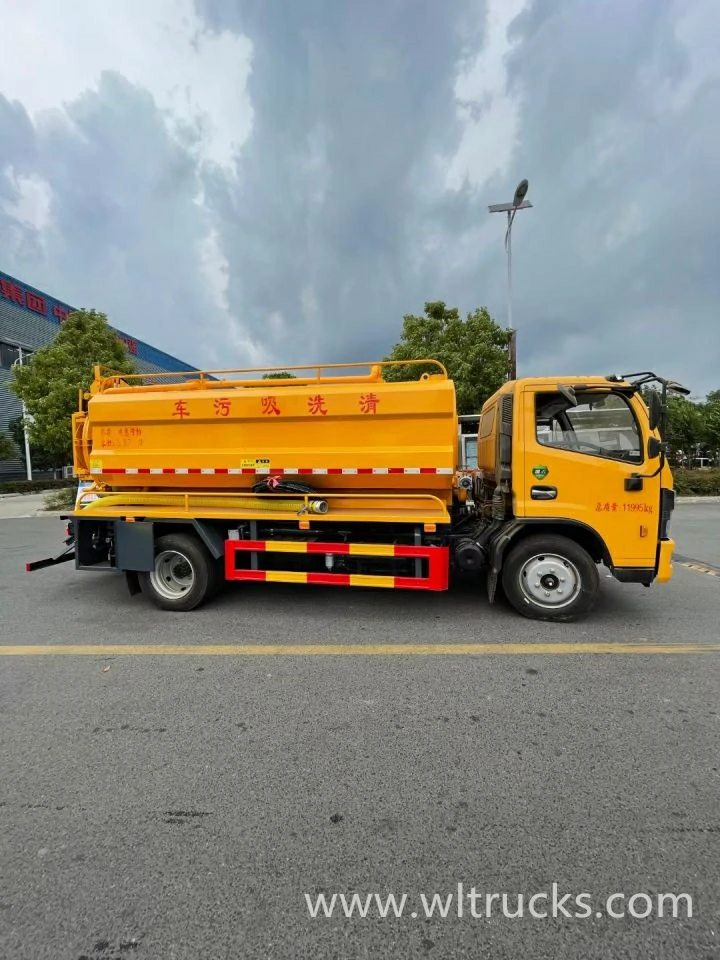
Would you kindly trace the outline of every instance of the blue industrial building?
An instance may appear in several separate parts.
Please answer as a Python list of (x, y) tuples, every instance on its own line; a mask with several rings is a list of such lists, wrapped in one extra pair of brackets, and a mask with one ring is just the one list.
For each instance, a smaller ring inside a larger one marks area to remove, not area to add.
[[(0, 433), (7, 433), (11, 422), (22, 415), (22, 406), (18, 398), (7, 386), (12, 379), (11, 366), (15, 361), (22, 361), (34, 351), (50, 343), (67, 315), (77, 309), (19, 280), (0, 271)], [(148, 373), (176, 372), (181, 373), (195, 373), (196, 368), (122, 331), (113, 328), (124, 342), (139, 372)], [(27, 475), (22, 459), (0, 462), (0, 480), (21, 479)]]

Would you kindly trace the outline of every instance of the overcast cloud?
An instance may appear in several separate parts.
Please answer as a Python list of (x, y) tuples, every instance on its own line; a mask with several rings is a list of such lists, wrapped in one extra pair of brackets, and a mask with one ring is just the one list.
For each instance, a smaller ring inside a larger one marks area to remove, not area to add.
[(424, 300), (443, 299), (465, 312), (483, 304), (504, 324), (507, 312), (503, 218), (487, 214), (487, 204), (510, 199), (517, 181), (527, 176), (534, 209), (517, 214), (513, 232), (514, 319), (519, 331), (519, 373), (586, 373), (654, 369), (683, 380), (699, 395), (719, 386), (720, 196), (714, 182), (720, 144), (720, 64), (712, 42), (720, 33), (720, 5), (714, 0), (606, 0), (601, 4), (555, 0), (367, 0), (351, 4), (329, 0), (118, 0), (113, 4), (27, 0), (3, 6), (3, 56), (0, 60), (0, 268), (72, 304), (105, 310), (115, 325), (196, 365), (216, 367), (372, 360), (385, 355), (399, 336), (404, 312), (421, 312)]

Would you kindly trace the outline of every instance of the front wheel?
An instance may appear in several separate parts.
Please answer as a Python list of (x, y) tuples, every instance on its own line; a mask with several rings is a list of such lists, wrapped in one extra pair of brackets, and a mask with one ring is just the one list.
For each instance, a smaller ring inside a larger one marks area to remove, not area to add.
[(510, 550), (502, 568), (502, 584), (506, 597), (515, 609), (524, 616), (532, 619), (558, 621), (572, 621), (591, 612), (598, 597), (600, 580), (597, 567), (588, 553), (577, 542), (562, 536), (537, 536), (525, 538)]
[(143, 591), (154, 604), (161, 609), (185, 612), (195, 609), (216, 592), (219, 578), (211, 557), (205, 547), (196, 537), (186, 534), (169, 534), (156, 539), (153, 571), (138, 574)]

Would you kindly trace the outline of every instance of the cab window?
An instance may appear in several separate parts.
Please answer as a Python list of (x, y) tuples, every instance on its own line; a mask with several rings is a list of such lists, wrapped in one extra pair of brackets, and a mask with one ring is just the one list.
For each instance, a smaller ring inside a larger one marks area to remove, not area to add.
[(600, 394), (591, 392), (576, 391), (577, 405), (573, 406), (567, 398), (559, 393), (541, 393), (536, 396), (536, 439), (543, 445), (599, 457), (634, 463), (643, 463), (641, 435), (635, 416), (626, 399), (617, 393)]

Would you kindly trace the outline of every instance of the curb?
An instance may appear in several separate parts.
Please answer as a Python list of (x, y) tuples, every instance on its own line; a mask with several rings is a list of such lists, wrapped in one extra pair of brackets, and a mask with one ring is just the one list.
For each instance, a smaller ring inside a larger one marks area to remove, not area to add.
[(25, 493), (0, 493), (0, 501), (20, 498), (29, 496), (36, 497), (47, 496), (56, 493), (57, 489), (48, 489), (34, 492), (29, 494)]
[(679, 496), (675, 499), (677, 503), (690, 503), (694, 504), (701, 503), (720, 503), (720, 496), (691, 496)]
[(48, 511), (40, 510), (23, 514), (18, 514), (11, 516), (0, 517), (0, 523), (4, 520), (26, 519), (33, 518), (45, 518), (43, 517), (58, 518), (67, 515), (73, 511), (70, 509), (62, 511)]

